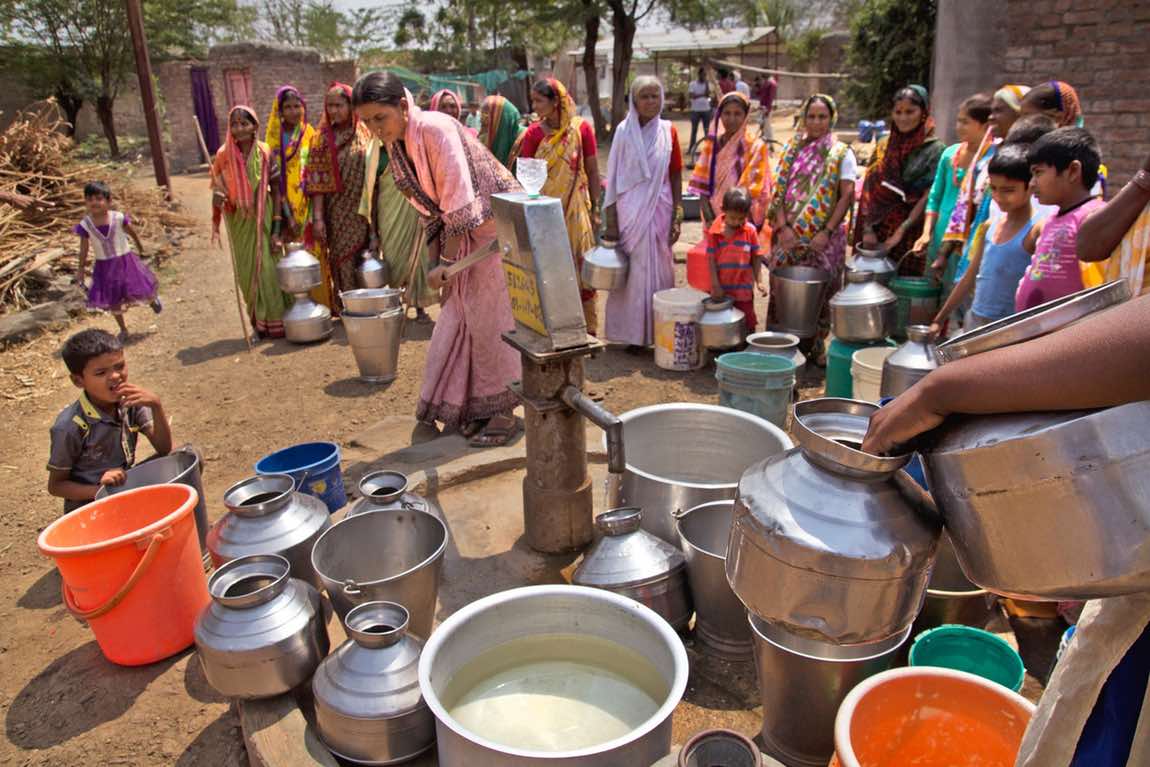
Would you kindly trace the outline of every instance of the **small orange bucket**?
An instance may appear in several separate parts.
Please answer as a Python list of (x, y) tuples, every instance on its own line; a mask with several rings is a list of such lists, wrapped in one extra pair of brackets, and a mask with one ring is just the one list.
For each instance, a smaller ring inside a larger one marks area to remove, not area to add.
[(41, 533), (37, 542), (42, 553), (54, 559), (62, 577), (64, 602), (73, 615), (89, 624), (105, 657), (114, 663), (128, 666), (148, 664), (174, 655), (192, 644), (195, 618), (210, 601), (193, 515), (197, 499), (195, 490), (185, 485), (167, 484), (139, 488), (97, 500), (56, 520)]
[(1027, 726), (1034, 712), (1034, 705), (1006, 687), (970, 673), (937, 667), (909, 667), (878, 673), (853, 688), (839, 708), (835, 723), (835, 756), (830, 767), (1013, 767)]

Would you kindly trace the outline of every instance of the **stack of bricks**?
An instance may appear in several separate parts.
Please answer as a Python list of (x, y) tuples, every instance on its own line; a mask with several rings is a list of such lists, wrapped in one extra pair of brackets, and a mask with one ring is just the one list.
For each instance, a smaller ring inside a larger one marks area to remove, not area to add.
[(1150, 0), (1006, 0), (1005, 5), (1008, 44), (1001, 57), (999, 82), (1033, 85), (1050, 80), (1062, 80), (1075, 87), (1081, 100), (1087, 127), (1099, 141), (1109, 172), (1108, 197), (1126, 183), (1150, 153)]

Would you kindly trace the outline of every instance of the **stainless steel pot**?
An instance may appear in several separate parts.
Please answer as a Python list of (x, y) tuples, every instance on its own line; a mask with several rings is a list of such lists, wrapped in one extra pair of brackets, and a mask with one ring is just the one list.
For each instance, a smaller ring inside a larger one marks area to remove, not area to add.
[(716, 300), (708, 297), (704, 302), (704, 314), (700, 321), (703, 346), (712, 349), (728, 349), (740, 346), (743, 342), (745, 330), (745, 314), (735, 307), (732, 299)]
[(410, 632), (421, 638), (429, 637), (434, 622), (436, 602), (448, 532), (443, 522), (430, 514), (415, 510), (402, 509), (369, 511), (340, 521), (317, 540), (312, 552), (312, 564), (331, 600), (334, 610), (343, 619), (355, 605), (376, 601), (392, 601), (404, 606), (410, 614)]
[(402, 306), (402, 291), (394, 288), (378, 287), (380, 288), (365, 288), (341, 291), (340, 296), (345, 312), (357, 315), (374, 315)]
[(888, 288), (876, 281), (873, 272), (847, 270), (846, 275), (846, 285), (830, 299), (831, 322), (833, 335), (842, 340), (852, 342), (877, 341), (882, 340), (893, 333), (897, 325), (897, 296)]
[(333, 331), (332, 315), (330, 309), (312, 300), (307, 293), (297, 294), (296, 299), (283, 317), (285, 336), (289, 341), (296, 343), (311, 343), (321, 341), (329, 337)]
[(311, 548), (325, 530), (331, 527), (330, 513), (322, 500), (294, 491), (296, 481), (287, 474), (254, 475), (230, 487), (224, 494), (224, 503), (228, 511), (210, 530), (207, 541), (208, 548), (217, 566), (237, 558), (257, 554), (277, 554), (287, 559), (291, 565), (293, 575), (319, 588), (321, 584), (311, 564)]
[(852, 269), (858, 271), (871, 271), (875, 276), (875, 280), (881, 284), (889, 286), (897, 272), (897, 264), (887, 257), (887, 252), (885, 248), (879, 248), (871, 250), (856, 245), (851, 264)]
[(771, 299), (774, 304), (777, 323), (770, 329), (794, 334), (802, 338), (812, 338), (817, 334), (819, 318), (831, 278), (828, 272), (819, 268), (791, 266), (772, 270), (770, 275)]
[[(425, 699), (435, 716), (439, 764), (445, 767), (598, 767), (609, 765), (650, 765), (670, 752), (673, 713), (687, 686), (688, 662), (681, 641), (670, 626), (649, 609), (633, 600), (603, 590), (563, 585), (522, 587), (495, 594), (463, 607), (440, 625), (425, 647), (419, 665), (420, 685)], [(651, 661), (666, 686), (655, 714), (626, 735), (591, 748), (575, 751), (539, 752), (499, 745), (467, 730), (447, 712), (442, 697), (456, 673), (485, 652), (522, 637), (556, 635), (581, 635), (612, 642)]]
[(733, 731), (724, 729), (712, 729), (700, 732), (693, 736), (683, 747), (674, 763), (678, 767), (762, 767), (762, 756), (758, 748), (749, 738)]
[(361, 380), (372, 383), (388, 383), (394, 380), (397, 374), (404, 315), (404, 308), (392, 308), (378, 314), (360, 315), (345, 312), (342, 316), (342, 321), (360, 373)]
[(827, 643), (795, 635), (778, 626), (752, 616), (748, 619), (754, 635), (754, 650), (763, 710), (762, 740), (765, 752), (791, 767), (825, 767), (834, 752), (834, 723), (839, 706), (854, 686), (873, 675), (890, 668), (910, 633), (909, 626), (890, 638), (875, 642), (847, 645)]
[(791, 430), (800, 447), (749, 468), (740, 481), (725, 569), (732, 588), (751, 613), (795, 633), (823, 641), (845, 644), (876, 641), (894, 636), (910, 626), (922, 605), (940, 530), (939, 520), (929, 512), (929, 501), (924, 491), (900, 470), (911, 456), (881, 457), (857, 451), (877, 405), (858, 401), (828, 398), (796, 403)]
[(617, 243), (609, 240), (601, 240), (598, 245), (584, 254), (581, 270), (581, 280), (585, 287), (598, 290), (617, 290), (625, 287), (628, 273), (628, 260), (617, 248)]
[(391, 470), (381, 470), (364, 475), (358, 484), (360, 498), (347, 510), (346, 517), (354, 516), (368, 511), (381, 510), (412, 509), (430, 513), (446, 523), (446, 519), (439, 505), (433, 501), (409, 490), (409, 480), (406, 474)]
[(693, 609), (686, 573), (686, 560), (679, 550), (641, 528), (641, 511), (637, 508), (618, 508), (597, 515), (594, 528), (600, 537), (587, 551), (572, 576), (571, 582), (575, 585), (605, 589), (636, 600), (656, 612), (677, 631), (686, 631)]
[(949, 421), (923, 453), (928, 481), (966, 576), (981, 587), (1015, 599), (1080, 600), (1121, 595), (1150, 590), (1150, 441), (1150, 402), (1138, 402), (1098, 411), (981, 416)]
[(357, 283), (363, 289), (384, 288), (390, 282), (390, 268), (386, 261), (379, 260), (371, 250), (365, 250), (361, 255), (356, 271)]
[(148, 486), (171, 483), (187, 485), (195, 490), (198, 498), (194, 513), (201, 548), (206, 548), (206, 540), (209, 527), (204, 493), (202, 485), (199, 458), (192, 449), (183, 448), (172, 451), (169, 455), (147, 460), (135, 465), (126, 472), (125, 482), (118, 486), (101, 486), (94, 497), (98, 499), (132, 489)]
[(212, 601), (197, 618), (194, 631), (195, 641), (207, 680), (222, 695), (238, 698), (262, 698), (287, 692), (308, 680), (330, 647), (319, 593), (304, 581), (290, 577), (290, 566), (286, 559), (277, 555), (253, 555), (233, 560), (221, 566), (208, 581)]
[(927, 325), (911, 325), (906, 328), (907, 340), (884, 360), (880, 390), (881, 397), (894, 397), (907, 390), (940, 365), (934, 341), (934, 335)]
[(747, 659), (752, 653), (753, 644), (745, 607), (732, 590), (725, 573), (725, 562), (732, 521), (734, 501), (725, 500), (706, 503), (688, 510), (677, 518), (677, 529), (686, 558), (687, 572), (692, 593), (695, 597), (695, 633), (698, 640), (709, 650), (722, 657), (737, 660)]
[(749, 334), (746, 339), (747, 346), (746, 351), (782, 356), (792, 360), (796, 367), (796, 375), (800, 374), (805, 366), (806, 358), (799, 349), (801, 339), (796, 335), (789, 333), (770, 331)]
[(435, 721), (419, 689), (418, 664), (423, 642), (407, 634), (408, 611), (400, 605), (388, 602), (369, 602), (350, 610), (344, 622), (348, 639), (319, 665), (312, 682), (315, 700), (316, 728), (321, 740), (337, 757), (362, 765), (388, 765), (407, 761), (432, 747), (435, 742)]
[(997, 598), (984, 589), (979, 588), (968, 580), (961, 569), (948, 534), (944, 532), (941, 538), (931, 575), (923, 608), (913, 625), (912, 635), (917, 636), (924, 631), (944, 625), (959, 624), (984, 629), (995, 613)]
[(282, 290), (286, 292), (296, 294), (304, 293), (322, 284), (322, 275), (319, 261), (305, 249), (302, 243), (288, 243), (286, 247), (287, 254), (278, 260), (276, 267), (277, 280)]
[(609, 474), (607, 489), (608, 505), (612, 507), (635, 506), (644, 509), (642, 528), (673, 545), (679, 545), (673, 513), (710, 501), (734, 498), (738, 481), (745, 469), (760, 460), (790, 448), (793, 444), (784, 431), (764, 420), (738, 410), (712, 405), (688, 403), (670, 403), (639, 408), (622, 414), (627, 463), (623, 475)]

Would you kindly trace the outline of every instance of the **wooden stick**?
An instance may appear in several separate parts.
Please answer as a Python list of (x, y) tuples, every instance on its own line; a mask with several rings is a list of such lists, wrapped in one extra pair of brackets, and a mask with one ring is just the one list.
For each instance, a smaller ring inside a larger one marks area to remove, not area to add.
[[(229, 250), (233, 275), (233, 286), (235, 290), (236, 301), (241, 321), (241, 330), (249, 351), (254, 351), (249, 330), (249, 325), (244, 308), (238, 281), (238, 271), (234, 252), (229, 243)], [(199, 144), (206, 160), (210, 166), (211, 157), (197, 116), (193, 115), (193, 120)], [(256, 225), (262, 225), (261, 221)], [(251, 332), (254, 333), (254, 327)], [(213, 198), (213, 206), (215, 202)]]

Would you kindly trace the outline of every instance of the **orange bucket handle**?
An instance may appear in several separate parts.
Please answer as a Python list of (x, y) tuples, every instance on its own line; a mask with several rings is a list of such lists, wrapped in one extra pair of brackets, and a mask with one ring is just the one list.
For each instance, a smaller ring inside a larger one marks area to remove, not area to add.
[(143, 576), (158, 553), (161, 543), (171, 536), (171, 528), (154, 533), (148, 544), (145, 552), (130, 576), (121, 588), (104, 604), (88, 610), (80, 609), (76, 604), (73, 596), (66, 583), (62, 584), (63, 600), (68, 610), (76, 617), (81, 620), (88, 621), (102, 616), (114, 609), (130, 592)]

